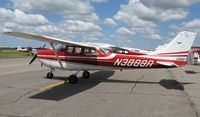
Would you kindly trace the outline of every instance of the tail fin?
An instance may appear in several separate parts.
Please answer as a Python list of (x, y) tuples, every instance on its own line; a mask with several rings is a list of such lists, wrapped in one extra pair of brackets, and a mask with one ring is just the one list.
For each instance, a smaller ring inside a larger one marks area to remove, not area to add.
[(21, 46), (18, 46), (17, 49), (17, 51), (20, 51), (21, 50)]
[(189, 52), (193, 43), (194, 40), (197, 34), (198, 33), (183, 31), (181, 32), (169, 43), (165, 45), (161, 48), (155, 51), (156, 54), (169, 53), (185, 52)]

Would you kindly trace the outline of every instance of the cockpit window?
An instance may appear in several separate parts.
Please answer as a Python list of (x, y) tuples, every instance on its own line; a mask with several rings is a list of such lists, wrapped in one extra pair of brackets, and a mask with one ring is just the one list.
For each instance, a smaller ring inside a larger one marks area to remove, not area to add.
[(111, 50), (108, 48), (100, 48), (100, 51), (105, 54)]
[(64, 52), (64, 48), (63, 45), (60, 45), (57, 49), (58, 52)]

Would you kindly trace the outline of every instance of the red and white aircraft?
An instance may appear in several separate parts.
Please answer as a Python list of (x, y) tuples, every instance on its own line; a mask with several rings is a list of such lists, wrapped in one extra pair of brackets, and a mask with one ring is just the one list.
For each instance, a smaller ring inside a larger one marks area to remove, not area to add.
[[(155, 52), (151, 54), (139, 54), (115, 53), (103, 48), (92, 45), (74, 42), (61, 39), (54, 38), (46, 36), (29, 33), (15, 32), (5, 32), (5, 34), (18, 37), (41, 41), (46, 42), (50, 44), (53, 50), (38, 50), (37, 54), (33, 58), (29, 64), (31, 64), (37, 57), (40, 62), (52, 70), (47, 74), (47, 78), (53, 78), (53, 73), (54, 69), (70, 70), (74, 70), (78, 71), (76, 74), (72, 75), (68, 78), (69, 83), (75, 84), (78, 80), (77, 75), (79, 71), (83, 71), (82, 77), (87, 79), (91, 76), (88, 70), (116, 70), (133, 69), (142, 68), (140, 69), (149, 68), (168, 68), (181, 67), (186, 65), (186, 59), (194, 40), (196, 36), (196, 33), (183, 31), (178, 34), (173, 40), (162, 48)], [(62, 46), (57, 49), (55, 47), (56, 44), (61, 44)]]

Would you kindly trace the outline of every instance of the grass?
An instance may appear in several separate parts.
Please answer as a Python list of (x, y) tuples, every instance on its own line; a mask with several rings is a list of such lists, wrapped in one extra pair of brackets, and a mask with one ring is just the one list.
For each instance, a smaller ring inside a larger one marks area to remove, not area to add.
[(20, 52), (16, 50), (12, 49), (0, 49), (0, 58), (20, 58), (29, 57), (28, 54), (29, 53), (24, 52)]

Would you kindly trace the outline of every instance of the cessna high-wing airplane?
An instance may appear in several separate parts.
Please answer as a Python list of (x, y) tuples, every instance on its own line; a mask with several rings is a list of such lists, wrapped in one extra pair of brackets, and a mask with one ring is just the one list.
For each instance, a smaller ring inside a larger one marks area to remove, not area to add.
[[(40, 62), (52, 70), (47, 74), (47, 78), (53, 78), (53, 73), (54, 69), (70, 70), (74, 70), (78, 71), (76, 74), (71, 75), (68, 79), (69, 83), (74, 84), (78, 82), (77, 74), (83, 70), (82, 77), (86, 79), (90, 77), (90, 72), (87, 70), (118, 70), (131, 69), (142, 68), (140, 69), (149, 68), (168, 68), (181, 67), (185, 65), (186, 59), (194, 40), (196, 36), (196, 33), (183, 31), (178, 34), (173, 40), (162, 48), (155, 52), (151, 54), (141, 54), (135, 53), (137, 54), (116, 53), (112, 52), (107, 49), (87, 44), (70, 41), (50, 37), (31, 33), (15, 32), (5, 32), (5, 34), (13, 36), (18, 37), (41, 41), (49, 43), (53, 50), (47, 49), (49, 50), (38, 50), (37, 54), (32, 59), (29, 64), (31, 64), (37, 57)], [(56, 44), (62, 44), (57, 50), (55, 47)]]

